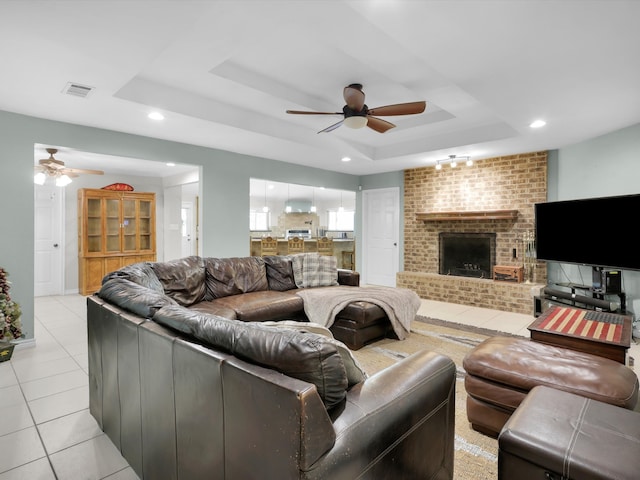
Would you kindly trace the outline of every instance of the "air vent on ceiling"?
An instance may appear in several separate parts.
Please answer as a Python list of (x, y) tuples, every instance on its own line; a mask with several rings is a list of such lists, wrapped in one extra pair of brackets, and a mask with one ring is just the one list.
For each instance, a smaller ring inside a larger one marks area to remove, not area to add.
[(92, 87), (75, 83), (69, 82), (63, 90), (63, 93), (79, 97), (85, 98), (93, 91), (94, 87)]

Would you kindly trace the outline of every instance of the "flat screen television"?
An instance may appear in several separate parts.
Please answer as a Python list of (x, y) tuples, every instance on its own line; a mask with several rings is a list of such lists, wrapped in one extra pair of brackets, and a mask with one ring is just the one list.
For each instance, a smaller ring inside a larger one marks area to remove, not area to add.
[(535, 204), (535, 220), (536, 252), (538, 260), (587, 265), (597, 267), (640, 270), (640, 239), (634, 236), (633, 227), (640, 212), (640, 194), (627, 195), (541, 203)]

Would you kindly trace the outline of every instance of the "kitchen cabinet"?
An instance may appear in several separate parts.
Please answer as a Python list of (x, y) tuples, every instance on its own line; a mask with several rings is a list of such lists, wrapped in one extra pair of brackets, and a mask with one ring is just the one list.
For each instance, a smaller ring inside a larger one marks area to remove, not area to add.
[(82, 295), (88, 295), (100, 289), (103, 276), (110, 272), (132, 263), (156, 260), (155, 211), (155, 193), (145, 193), (116, 191), (97, 189), (78, 189), (78, 244), (79, 266), (79, 290)]

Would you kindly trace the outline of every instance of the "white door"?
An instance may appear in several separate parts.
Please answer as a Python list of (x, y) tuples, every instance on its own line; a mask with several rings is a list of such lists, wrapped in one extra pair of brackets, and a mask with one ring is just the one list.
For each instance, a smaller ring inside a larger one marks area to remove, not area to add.
[(363, 249), (364, 253), (363, 264), (363, 283), (369, 284), (395, 287), (399, 261), (399, 188), (386, 188), (367, 190), (363, 192)]
[(34, 268), (34, 296), (63, 295), (63, 238), (62, 234), (63, 214), (63, 200), (64, 190), (60, 187), (45, 185), (40, 186), (34, 185), (35, 199), (34, 225), (35, 239)]
[(183, 257), (194, 255), (195, 249), (193, 222), (193, 204), (190, 202), (182, 202), (181, 215), (181, 252)]

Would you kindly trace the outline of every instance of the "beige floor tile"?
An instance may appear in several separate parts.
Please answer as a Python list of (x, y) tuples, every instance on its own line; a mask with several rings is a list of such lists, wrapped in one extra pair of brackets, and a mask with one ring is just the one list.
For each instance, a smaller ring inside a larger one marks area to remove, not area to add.
[(107, 436), (103, 434), (79, 444), (50, 455), (50, 459), (58, 480), (98, 480), (127, 468), (127, 463)]
[(55, 476), (52, 470), (49, 462), (47, 458), (42, 458), (20, 466), (1, 474), (0, 475), (0, 480), (56, 480)]
[(36, 425), (44, 422), (89, 408), (89, 385), (69, 390), (41, 398), (28, 402)]
[(22, 390), (27, 401), (31, 401), (37, 399), (76, 388), (88, 385), (88, 376), (84, 371), (79, 368), (78, 369), (60, 374), (47, 377), (32, 381), (21, 383)]
[(21, 361), (13, 363), (17, 377), (20, 382), (27, 382), (50, 376), (72, 371), (77, 369), (77, 365), (68, 355), (65, 357), (47, 361), (40, 361), (40, 359), (36, 362), (21, 362)]
[(14, 468), (41, 458), (45, 457), (45, 452), (36, 429), (34, 426), (1, 436), (0, 437), (0, 473), (3, 473)]
[(47, 452), (49, 455), (99, 436), (103, 434), (94, 418), (91, 415), (88, 408), (38, 425), (37, 427), (41, 436)]

